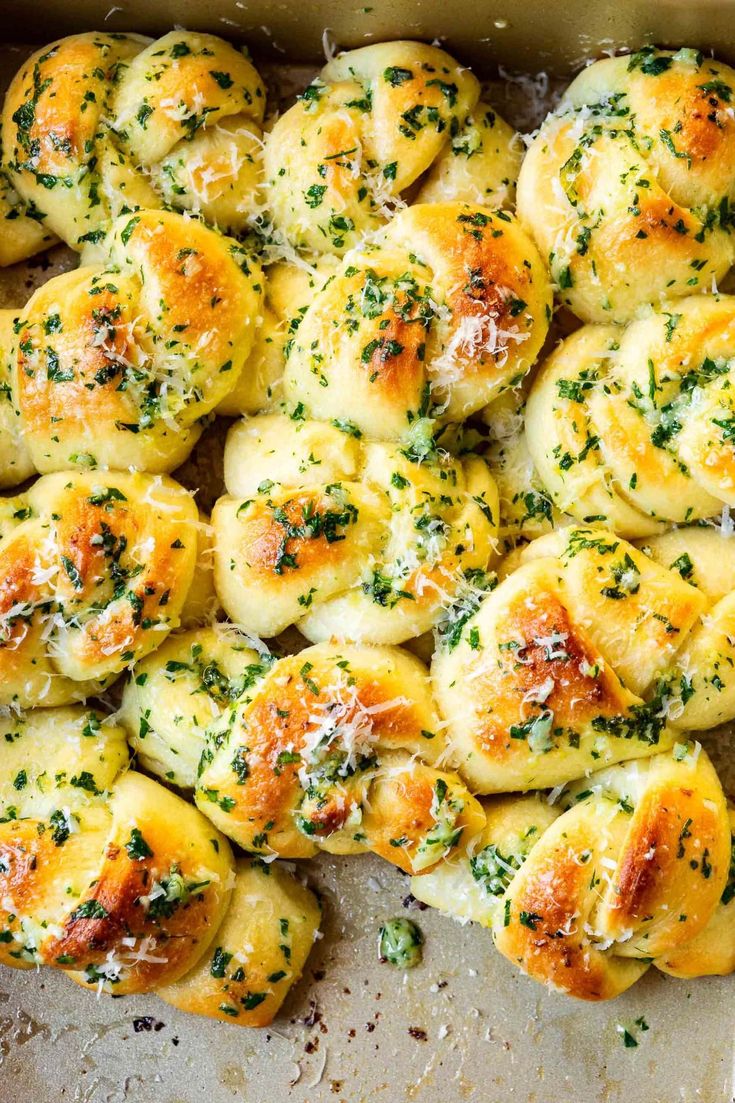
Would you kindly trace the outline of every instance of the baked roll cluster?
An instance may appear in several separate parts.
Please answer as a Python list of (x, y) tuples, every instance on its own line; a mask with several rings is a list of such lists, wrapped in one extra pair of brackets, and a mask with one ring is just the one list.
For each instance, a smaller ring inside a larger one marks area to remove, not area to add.
[(477, 455), (458, 460), (443, 450), (424, 453), (425, 439), (417, 437), (403, 445), (364, 441), (353, 423), (296, 421), (280, 413), (243, 421), (231, 428), (225, 451), (225, 480), (229, 494), (216, 503), (211, 517), (215, 535), (214, 574), (216, 587), (228, 617), (257, 635), (272, 638), (294, 624), (313, 642), (336, 637), (366, 643), (400, 643), (435, 628), (445, 609), (475, 576), (483, 576), (495, 559), (498, 509), (495, 485), (484, 461)]
[(313, 894), (282, 868), (265, 866), (252, 859), (235, 860), (226, 839), (195, 808), (150, 778), (129, 769), (124, 730), (98, 712), (79, 706), (41, 710), (3, 719), (4, 752), (0, 799), (0, 962), (21, 969), (45, 964), (65, 971), (76, 983), (115, 994), (153, 991), (176, 1007), (256, 1027), (270, 1022), (301, 970), (318, 930), (321, 912)]
[(735, 154), (735, 123), (729, 106), (735, 83), (735, 70), (693, 50), (662, 51), (646, 47), (630, 55), (604, 59), (584, 69), (568, 87), (558, 107), (541, 127), (524, 160), (518, 182), (518, 211), (548, 263), (561, 299), (583, 322), (621, 323), (632, 319), (641, 306), (712, 289), (734, 262), (731, 211), (735, 193), (732, 165)]
[(415, 897), (449, 913), (490, 927), (498, 950), (530, 976), (557, 991), (586, 1000), (609, 999), (628, 989), (651, 966), (680, 977), (731, 972), (735, 964), (733, 900), (735, 884), (730, 831), (732, 820), (717, 774), (703, 750), (696, 755), (679, 755), (676, 751), (598, 771), (567, 787), (553, 806), (540, 796), (502, 797), (486, 803), (487, 825), (470, 854), (444, 862), (437, 870), (411, 880)]
[[(215, 36), (176, 30), (153, 42), (140, 35), (81, 34), (60, 40), (32, 55), (14, 78), (6, 96), (2, 120), (3, 159), (8, 177), (26, 208), (18, 208), (75, 249), (101, 240), (111, 219), (141, 208), (169, 207), (196, 212), (225, 230), (242, 231), (257, 206), (265, 90), (260, 77), (244, 53)], [(28, 247), (17, 252), (29, 254), (43, 245), (37, 236), (27, 235)]]
[(527, 406), (526, 441), (541, 479), (558, 508), (581, 521), (595, 518), (627, 537), (642, 537), (662, 530), (666, 524), (679, 524), (717, 516), (735, 503), (735, 465), (732, 430), (735, 419), (732, 392), (732, 365), (735, 352), (735, 298), (729, 295), (691, 296), (657, 306), (626, 326), (584, 326), (562, 342), (541, 367), (532, 384)]
[(365, 235), (380, 229), (406, 202), (405, 195), (413, 189), (417, 203), (456, 198), (503, 207), (513, 194), (520, 160), (520, 145), (512, 129), (480, 100), (480, 86), (475, 76), (440, 48), (415, 42), (390, 42), (351, 51), (334, 58), (269, 132), (266, 140), (265, 165), (273, 230), (296, 249), (341, 255), (360, 243)]
[[(535, 979), (584, 1000), (622, 993), (650, 966), (686, 978), (735, 968), (734, 815), (698, 734), (735, 720), (735, 557), (732, 544), (734, 299), (716, 290), (733, 261), (733, 70), (690, 50), (643, 50), (588, 66), (522, 154), (523, 143), (486, 101), (476, 76), (438, 47), (406, 41), (374, 45), (339, 55), (276, 121), (265, 119), (266, 87), (243, 52), (212, 36), (177, 30), (159, 40), (91, 33), (62, 40), (32, 56), (12, 83), (3, 108), (0, 263), (11, 263), (59, 239), (80, 253), (81, 267), (45, 282), (22, 308), (0, 312), (0, 487), (14, 492), (0, 499), (0, 720), (7, 745), (0, 777), (0, 960), (19, 967), (49, 963), (102, 992), (154, 991), (178, 1007), (245, 1025), (268, 1024), (301, 971), (320, 922), (315, 896), (276, 860), (374, 852), (409, 875), (418, 899), (490, 928), (499, 951)], [(220, 415), (230, 418), (220, 479), (210, 443), (194, 448)], [(186, 487), (205, 482), (211, 522)]]
[(193, 787), (196, 804), (223, 832), (248, 851), (269, 857), (309, 858), (321, 850), (349, 855), (371, 850), (410, 874), (431, 868), (473, 838), (484, 822), (481, 807), (448, 763), (452, 753), (432, 697), (428, 671), (418, 659), (399, 648), (320, 644), (279, 659), (247, 648), (247, 638), (230, 631), (195, 630), (176, 639), (135, 667), (125, 690), (121, 719), (142, 762), (153, 772), (185, 788)]

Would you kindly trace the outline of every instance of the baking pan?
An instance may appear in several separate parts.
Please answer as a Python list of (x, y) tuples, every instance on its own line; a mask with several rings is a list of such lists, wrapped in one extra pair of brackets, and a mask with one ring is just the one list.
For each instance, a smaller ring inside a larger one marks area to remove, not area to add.
[[(414, 1103), (733, 1103), (733, 982), (731, 978), (675, 981), (652, 971), (612, 1004), (586, 1005), (545, 991), (523, 977), (495, 952), (488, 932), (416, 907), (403, 874), (372, 856), (340, 858), (323, 855), (303, 868), (325, 901), (324, 938), (316, 946), (302, 979), (271, 1029), (254, 1031), (182, 1014), (151, 996), (96, 999), (53, 971), (0, 973), (0, 1103), (227, 1103), (327, 1103)], [(559, 78), (602, 51), (649, 42), (713, 49), (722, 59), (735, 60), (735, 0), (642, 0), (538, 2), (452, 0), (293, 0), (289, 3), (245, 0), (138, 0), (112, 5), (91, 0), (0, 1), (5, 46), (0, 53), (0, 85), (20, 63), (24, 44), (87, 29), (132, 30), (159, 35), (177, 24), (249, 43), (269, 82), (277, 76), (282, 89), (306, 83), (323, 50), (400, 37), (439, 38), (482, 77), (547, 71), (552, 78), (493, 82), (491, 100), (511, 121), (527, 129), (537, 123)], [(407, 975), (377, 962), (377, 931), (382, 920), (409, 913), (425, 934), (424, 963)], [(0, 306), (21, 306), (35, 285), (75, 261), (61, 246), (48, 255), (0, 274)], [(727, 792), (735, 796), (735, 768), (728, 751), (731, 733), (720, 730), (703, 740), (721, 771)], [(643, 1018), (636, 1048), (625, 1048), (620, 1030)]]

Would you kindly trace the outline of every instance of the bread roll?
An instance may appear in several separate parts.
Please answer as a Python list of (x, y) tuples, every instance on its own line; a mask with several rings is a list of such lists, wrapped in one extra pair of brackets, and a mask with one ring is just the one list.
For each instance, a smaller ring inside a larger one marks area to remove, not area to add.
[(735, 505), (735, 470), (731, 434), (735, 421), (730, 364), (735, 353), (735, 296), (692, 296), (662, 305), (626, 327), (585, 326), (564, 341), (542, 366), (531, 388), (527, 408), (526, 439), (538, 473), (557, 506), (582, 522), (603, 522), (627, 537), (643, 537), (661, 530), (665, 522), (684, 523), (721, 514), (724, 506)]
[[(711, 680), (714, 647), (722, 648), (717, 666), (724, 667), (733, 650), (722, 637), (722, 623), (730, 607), (730, 594), (717, 602), (691, 584), (675, 566), (665, 566), (603, 529), (571, 527), (533, 541), (516, 559), (517, 565), (445, 641), (432, 663), (432, 682), (459, 768), (475, 793), (553, 787), (617, 761), (649, 756), (677, 742), (683, 754), (688, 727), (710, 727), (735, 714), (729, 679), (723, 671), (721, 706)], [(721, 556), (730, 555), (730, 545), (713, 531)]]
[(14, 817), (6, 816), (11, 801), (6, 799), (0, 834), (2, 893), (0, 924), (7, 932), (1, 948), (6, 965), (15, 953), (32, 963), (56, 965), (70, 971), (75, 980), (118, 993), (146, 991), (181, 975), (202, 953), (227, 909), (231, 887), (232, 858), (226, 840), (214, 838), (210, 824), (193, 808), (151, 780), (133, 772), (118, 775), (127, 763), (122, 732), (98, 715), (78, 708), (45, 711), (20, 722), (11, 760)]
[(0, 649), (0, 703), (26, 707), (62, 705), (96, 693), (130, 663), (161, 645), (167, 633), (178, 625), (194, 573), (197, 550), (197, 513), (190, 495), (171, 480), (137, 474), (60, 472), (39, 479), (19, 502), (20, 517), (0, 543), (0, 621), (3, 645)]
[(735, 966), (731, 847), (731, 828), (735, 823), (714, 770), (704, 752), (682, 757), (674, 752), (596, 772), (551, 797), (538, 793), (483, 801), (487, 825), (464, 852), (456, 852), (424, 876), (412, 878), (411, 891), (420, 900), (464, 921), (471, 920), (492, 929), (498, 949), (532, 978), (569, 995), (588, 1000), (612, 999), (633, 984), (651, 965), (681, 977), (729, 973)]
[(183, 1009), (254, 1026), (269, 1024), (291, 985), (298, 979), (320, 923), (319, 907), (311, 892), (282, 869), (251, 862), (234, 863), (228, 842), (198, 810), (148, 777), (128, 770), (124, 731), (103, 715), (78, 707), (41, 710), (0, 720), (6, 750), (0, 782), (0, 963), (21, 969), (46, 964), (66, 971), (76, 983), (116, 995), (153, 991)]
[(169, 471), (184, 461), (198, 439), (207, 416), (236, 383), (251, 349), (261, 303), (261, 271), (236, 242), (172, 212), (142, 211), (115, 221), (105, 241), (103, 262), (54, 277), (37, 290), (19, 316), (13, 381), (27, 446), (38, 469), (45, 472), (74, 467), (134, 467), (155, 472)]
[(726, 803), (719, 780), (704, 751), (693, 762), (662, 754), (645, 761), (616, 766), (577, 783), (564, 797), (568, 809), (542, 835), (511, 882), (494, 920), (493, 930), (496, 948), (531, 977), (561, 992), (586, 1000), (608, 999), (625, 990), (645, 972), (651, 960), (673, 953), (699, 935), (711, 920), (727, 882), (730, 863), (730, 831)]
[(426, 171), (478, 101), (480, 89), (475, 77), (440, 48), (417, 42), (401, 41), (371, 45), (341, 54), (326, 65), (319, 76), (301, 95), (297, 103), (281, 116), (266, 138), (265, 161), (269, 205), (276, 230), (293, 246), (316, 253), (331, 252), (341, 256), (365, 234), (380, 229), (396, 208), (404, 206), (400, 195)]
[(431, 416), (458, 421), (478, 410), (503, 390), (518, 383), (533, 364), (545, 338), (551, 314), (551, 292), (544, 266), (529, 238), (509, 213), (450, 202), (415, 205), (399, 213), (385, 230), (345, 260), (333, 279), (314, 297), (296, 333), (286, 366), (283, 391), (289, 403), (302, 405), (311, 417), (348, 419), (373, 439), (396, 439), (406, 434), (420, 417)]
[(210, 949), (193, 970), (176, 982), (158, 989), (161, 998), (180, 1009), (251, 1027), (267, 1026), (272, 1022), (289, 990), (299, 979), (318, 932), (321, 916), (320, 907), (313, 893), (278, 864), (266, 864), (257, 859), (240, 859), (236, 866), (236, 877), (229, 908)]
[(444, 609), (475, 575), (483, 573), (493, 559), (497, 529), (497, 495), (486, 465), (478, 456), (458, 461), (443, 453), (421, 459), (409, 447), (363, 442), (358, 429), (342, 423), (300, 422), (276, 413), (244, 421), (230, 429), (225, 454), (225, 479), (230, 494), (216, 502), (212, 516), (215, 533), (215, 587), (228, 616), (258, 636), (273, 637), (293, 623), (312, 641), (341, 637), (363, 642), (398, 643), (432, 629), (442, 617)]
[(142, 208), (172, 207), (201, 214), (208, 221), (235, 232), (245, 229), (260, 203), (262, 126), (266, 94), (260, 77), (242, 52), (215, 36), (177, 30), (154, 42), (139, 35), (88, 33), (61, 39), (31, 56), (12, 81), (4, 103), (2, 132), (5, 163), (13, 186), (49, 230), (75, 249), (99, 241), (109, 220)]
[(244, 849), (269, 856), (306, 858), (323, 849), (341, 854), (372, 850), (408, 872), (422, 873), (482, 829), (483, 813), (456, 773), (439, 766), (447, 756), (447, 745), (437, 723), (426, 670), (417, 659), (395, 648), (341, 647), (322, 643), (279, 661), (211, 727), (194, 798), (201, 810)]
[(735, 154), (735, 126), (730, 101), (735, 85), (735, 70), (692, 50), (666, 51), (647, 46), (630, 55), (606, 58), (585, 68), (569, 86), (559, 106), (542, 125), (522, 164), (518, 185), (518, 213), (550, 266), (562, 302), (584, 321), (603, 323), (627, 322), (645, 305), (710, 289), (730, 268), (735, 254), (729, 215), (735, 199), (735, 182), (731, 168)]

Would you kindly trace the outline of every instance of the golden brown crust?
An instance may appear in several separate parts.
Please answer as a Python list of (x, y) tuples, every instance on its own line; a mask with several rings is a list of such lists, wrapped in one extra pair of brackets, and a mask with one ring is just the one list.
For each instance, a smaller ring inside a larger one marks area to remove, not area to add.
[(394, 41), (345, 52), (331, 61), (294, 106), (282, 115), (266, 138), (265, 163), (269, 199), (276, 229), (295, 247), (344, 255), (367, 232), (379, 229), (402, 204), (401, 193), (430, 166), (479, 99), (479, 85), (475, 77), (441, 49), (418, 42)]
[(673, 744), (681, 723), (673, 703), (680, 654), (697, 632), (708, 603), (705, 597), (678, 573), (650, 560), (641, 551), (605, 530), (570, 527), (536, 541), (517, 557), (520, 564), (496, 588), (475, 603), (477, 611), (460, 623), (460, 631), (447, 637), (431, 665), (435, 696), (446, 720), (461, 770), (479, 793), (558, 785), (606, 763), (650, 755)]
[[(310, 575), (317, 566), (331, 571), (342, 556), (342, 550), (334, 546), (339, 540), (329, 540), (324, 531), (312, 536), (308, 531), (303, 535), (299, 535), (308, 525), (308, 518), (327, 511), (337, 504), (333, 499), (318, 492), (297, 491), (289, 498), (274, 506), (267, 505), (241, 512), (247, 513), (247, 527), (243, 538), (248, 562), (257, 582), (258, 576), (267, 577), (283, 569), (284, 559), (298, 561), (298, 567)], [(348, 494), (352, 488), (343, 484), (343, 488)], [(345, 528), (350, 522), (349, 516), (344, 523)]]
[(38, 469), (44, 472), (78, 466), (135, 467), (156, 472), (170, 470), (185, 459), (201, 433), (202, 421), (236, 382), (251, 348), (261, 298), (260, 269), (235, 242), (171, 212), (145, 212), (117, 220), (106, 239), (104, 261), (54, 278), (38, 289), (20, 316), (13, 379), (27, 444)]
[(264, 86), (250, 62), (233, 46), (214, 36), (176, 30), (153, 43), (139, 35), (82, 34), (61, 39), (31, 56), (10, 84), (3, 114), (3, 144), (12, 182), (49, 229), (76, 249), (98, 241), (109, 219), (143, 208), (167, 206), (200, 212), (212, 222), (239, 232), (259, 203), (261, 130), (265, 101)]
[(545, 269), (534, 246), (511, 214), (456, 202), (419, 204), (400, 211), (380, 234), (346, 259), (334, 277), (316, 294), (296, 333), (283, 377), (286, 400), (304, 405), (311, 417), (347, 419), (373, 439), (401, 438), (420, 417), (432, 416), (455, 421), (466, 417), (528, 373), (544, 341), (550, 316), (551, 294)]
[(6, 772), (0, 779), (0, 962), (18, 968), (47, 964), (64, 970), (79, 984), (116, 994), (161, 990), (161, 996), (180, 1007), (253, 1026), (269, 1023), (301, 971), (319, 926), (319, 906), (311, 893), (283, 870), (260, 863), (241, 863), (236, 871), (228, 843), (199, 811), (149, 778), (126, 770), (128, 757), (124, 731), (102, 715), (77, 707), (20, 714), (5, 722)]
[(398, 649), (319, 644), (280, 661), (211, 729), (209, 746), (204, 755), (195, 797), (199, 807), (246, 850), (295, 858), (312, 856), (320, 847), (340, 853), (372, 849), (407, 871), (418, 872), (436, 863), (464, 837), (477, 833), (483, 823), (479, 807), (458, 777), (433, 766), (447, 749), (438, 729), (425, 671), (419, 662)]
[(728, 811), (731, 833), (731, 862), (727, 881), (719, 902), (707, 924), (696, 936), (655, 959), (654, 964), (660, 970), (673, 976), (685, 978), (714, 975), (727, 975), (735, 970), (735, 864), (733, 860), (735, 841), (735, 809), (729, 804)]
[[(72, 36), (58, 41), (32, 55), (15, 76), (8, 91), (3, 112), (3, 147), (11, 178), (22, 197), (44, 215), (45, 225), (69, 244), (81, 247), (80, 239), (101, 227), (107, 218), (120, 212), (109, 208), (99, 170), (90, 165), (90, 152), (95, 150), (97, 135), (109, 106), (110, 83), (125, 62), (143, 48), (146, 40), (140, 36), (113, 36), (97, 33)], [(142, 178), (129, 180), (133, 207), (138, 188), (153, 207), (157, 205), (155, 194)]]
[[(605, 719), (624, 713), (637, 699), (627, 693), (611, 668), (601, 664), (599, 654), (579, 626), (573, 623), (568, 612), (556, 593), (535, 589), (519, 592), (513, 605), (509, 606), (503, 625), (503, 638), (498, 641), (499, 661), (483, 669), (476, 682), (476, 692), (488, 701), (495, 701), (496, 705), (478, 739), (480, 749), (500, 762), (512, 762), (514, 757), (524, 755), (523, 741), (509, 738), (509, 730), (517, 716), (517, 699), (532, 703), (541, 686), (548, 681), (553, 683), (548, 692), (543, 691), (545, 709), (552, 713), (554, 726), (578, 733), (593, 717)], [(564, 646), (543, 642), (557, 636)], [(544, 716), (544, 708), (537, 715)]]
[(39, 479), (25, 497), (23, 509), (27, 515), (0, 544), (0, 560), (6, 564), (0, 584), (3, 639), (0, 662), (3, 672), (3, 702), (25, 706), (63, 704), (90, 693), (123, 669), (134, 657), (142, 657), (161, 643), (167, 632), (178, 625), (194, 572), (197, 553), (197, 512), (191, 496), (171, 480), (151, 476), (116, 473), (58, 473)]
[(432, 629), (443, 616), (447, 604), (467, 586), (467, 579), (482, 576), (494, 558), (498, 498), (485, 462), (477, 456), (458, 460), (445, 453), (422, 457), (391, 444), (364, 443), (350, 426), (289, 419), (284, 415), (263, 415), (240, 423), (231, 429), (225, 452), (225, 477), (232, 496), (219, 499), (214, 509), (216, 590), (229, 617), (267, 639), (296, 623), (309, 640), (351, 639), (357, 642), (395, 644)]
[(654, 957), (685, 943), (705, 928), (716, 907), (727, 879), (730, 859), (730, 836), (724, 796), (713, 768), (702, 751), (695, 762), (659, 755), (642, 764), (620, 765), (575, 785), (568, 797), (572, 807), (549, 827), (512, 881), (493, 923), (497, 948), (532, 977), (578, 998), (592, 1000), (611, 998), (633, 983)]
[(407, 873), (420, 876), (434, 868), (451, 854), (466, 846), (482, 829), (486, 820), (479, 803), (470, 796), (464, 784), (456, 773), (442, 771), (404, 756), (394, 754), (385, 756), (369, 792), (363, 824), (369, 848)]
[(528, 402), (527, 443), (543, 481), (556, 504), (580, 520), (596, 516), (624, 535), (638, 537), (652, 535), (665, 522), (683, 523), (715, 516), (735, 500), (735, 470), (730, 430), (734, 415), (730, 364), (735, 346), (735, 297), (699, 295), (665, 302), (623, 329), (606, 326), (586, 326), (567, 338), (543, 365), (534, 382)]
[(641, 304), (686, 296), (722, 278), (732, 263), (733, 244), (726, 212), (735, 197), (729, 168), (735, 147), (735, 128), (728, 106), (735, 80), (732, 68), (688, 51), (672, 52), (647, 47), (629, 56), (604, 59), (585, 69), (570, 85), (558, 109), (546, 120), (523, 162), (518, 185), (518, 211), (550, 265), (563, 301), (585, 322), (625, 322), (634, 317)]
[[(569, 845), (560, 846), (557, 850), (536, 855), (527, 885), (512, 892), (512, 903), (507, 912), (508, 924), (495, 941), (498, 948), (533, 978), (569, 995), (588, 1000), (610, 999), (631, 984), (646, 970), (641, 964), (614, 962), (611, 968), (590, 951), (583, 934), (578, 932), (578, 902), (589, 880), (590, 871), (573, 848), (575, 840)], [(503, 925), (507, 918), (503, 909)]]
[[(231, 885), (232, 857), (224, 840), (213, 836), (206, 821), (191, 806), (140, 774), (128, 773), (115, 786), (110, 804), (112, 819), (110, 833), (93, 886), (65, 921), (63, 934), (44, 947), (44, 959), (51, 963), (64, 956), (85, 967), (79, 981), (94, 984), (99, 982), (98, 972), (105, 974), (110, 952), (124, 956), (125, 939), (134, 938), (130, 962), (125, 962), (119, 978), (105, 977), (113, 992), (149, 990), (176, 979), (188, 970), (209, 944), (228, 907)], [(137, 856), (133, 828), (137, 828), (151, 854)], [(145, 949), (145, 956), (159, 960), (135, 960), (137, 949)], [(177, 833), (171, 833), (171, 822), (177, 823)], [(80, 917), (80, 909), (95, 913)]]

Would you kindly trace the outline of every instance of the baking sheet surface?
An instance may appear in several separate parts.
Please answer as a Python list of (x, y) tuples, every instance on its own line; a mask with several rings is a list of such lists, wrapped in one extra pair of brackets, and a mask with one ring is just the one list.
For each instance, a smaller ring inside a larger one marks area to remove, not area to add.
[[(417, 907), (408, 895), (408, 878), (374, 856), (338, 858), (325, 855), (301, 867), (325, 900), (324, 936), (309, 960), (306, 973), (271, 1030), (254, 1031), (183, 1014), (152, 996), (96, 999), (59, 973), (0, 970), (0, 1103), (228, 1103), (233, 1100), (257, 1103), (508, 1103), (734, 1103), (732, 978), (677, 981), (651, 971), (626, 994), (609, 1004), (588, 1005), (549, 993), (521, 975), (494, 951), (489, 933)], [(377, 961), (377, 939), (380, 923), (399, 914), (409, 914), (425, 933), (424, 963), (406, 975)], [(60, 247), (20, 270), (0, 272), (0, 306), (21, 306), (36, 285), (75, 262), (68, 250)], [(497, 85), (492, 101), (515, 125), (534, 126), (550, 92), (542, 79), (533, 112), (524, 96), (528, 84)], [(729, 751), (730, 733), (717, 733), (702, 741), (714, 756), (730, 796), (735, 796), (735, 772)], [(22, 56), (16, 49), (0, 51), (0, 81), (16, 68)], [(190, 485), (199, 485), (203, 466), (216, 468), (216, 455), (188, 466)], [(618, 1027), (632, 1028), (640, 1045), (625, 1049)], [(215, 449), (223, 434), (214, 432), (205, 447)], [(642, 1017), (650, 1029), (633, 1026)]]
[[(152, 996), (97, 1000), (60, 974), (4, 971), (0, 977), (0, 1093), (1, 1103), (154, 1103), (365, 1103), (603, 1103), (730, 1103), (733, 1097), (732, 978), (679, 982), (651, 972), (612, 1004), (588, 1005), (553, 995), (517, 973), (493, 948), (489, 933), (477, 927), (464, 927), (429, 910), (403, 912), (408, 880), (376, 857), (321, 858), (308, 866), (310, 880), (325, 896), (325, 936), (310, 958), (305, 976), (271, 1030), (253, 1031), (182, 1014)], [(379, 922), (398, 913), (408, 914), (422, 927), (426, 940), (423, 964), (406, 975), (376, 961)], [(630, 1026), (642, 1016), (649, 1026), (634, 1049), (625, 1048), (616, 1026)]]

